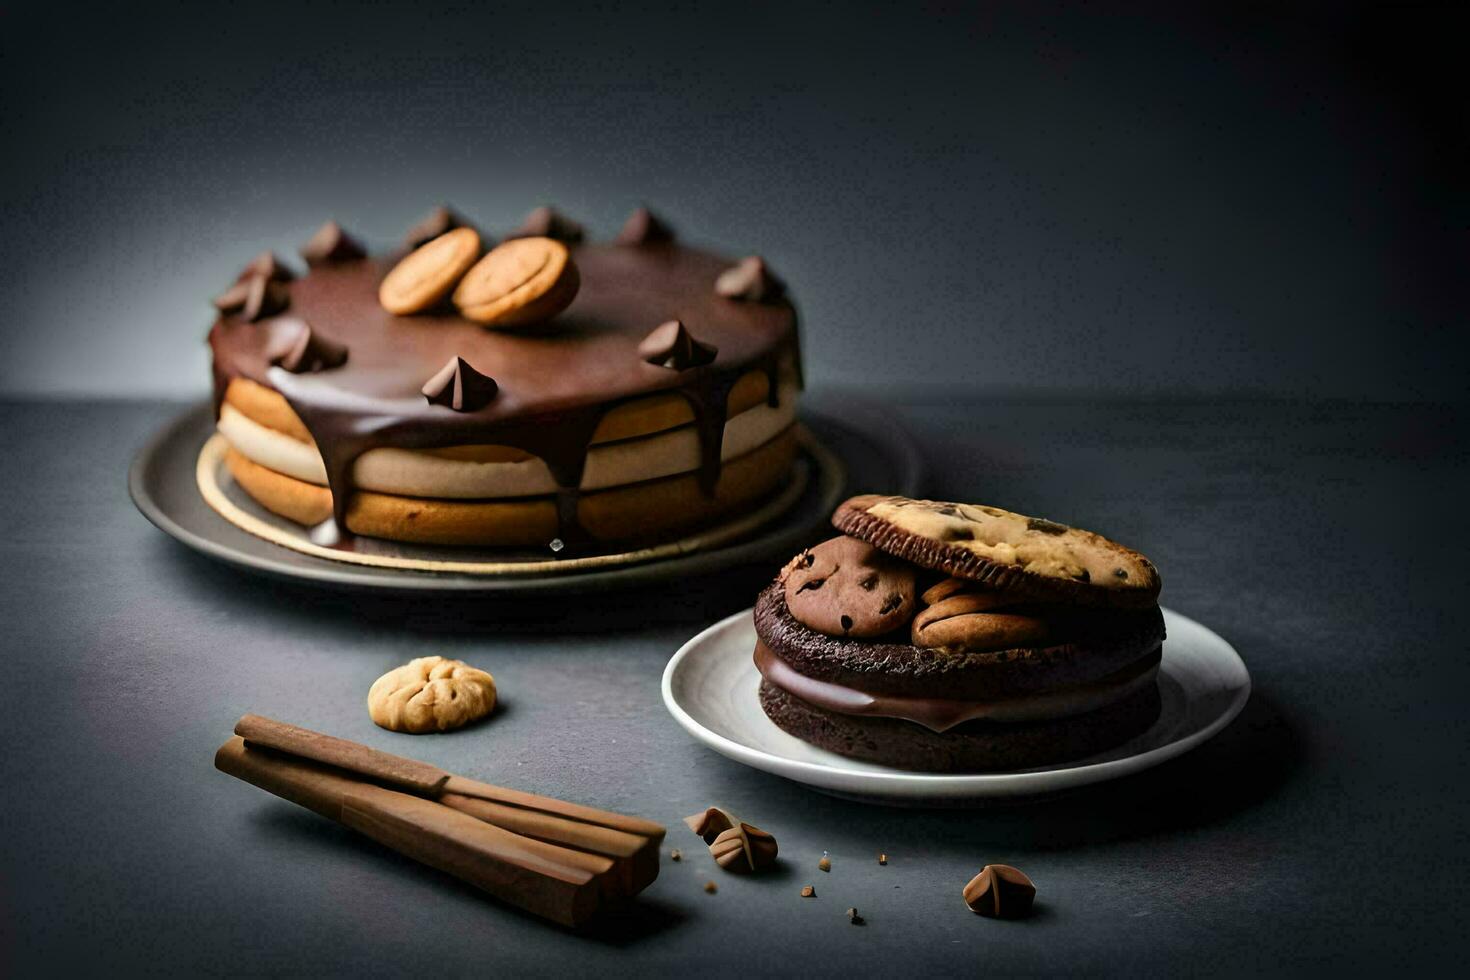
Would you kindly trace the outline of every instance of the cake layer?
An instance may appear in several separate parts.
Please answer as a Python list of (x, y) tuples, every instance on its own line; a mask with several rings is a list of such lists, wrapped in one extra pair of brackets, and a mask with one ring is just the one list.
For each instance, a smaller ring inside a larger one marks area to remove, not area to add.
[(910, 643), (907, 628), (885, 637), (862, 640), (831, 636), (813, 630), (796, 620), (787, 609), (783, 584), (777, 580), (758, 595), (754, 615), (757, 634), (782, 660), (807, 677), (877, 694), (905, 697), (943, 697), (982, 701), (1015, 697), (1096, 682), (1154, 654), (1165, 638), (1164, 622), (1158, 607), (1146, 610), (1073, 609), (1061, 606), (1036, 607), (1035, 612), (1046, 620), (1052, 637), (1045, 645), (979, 652), (968, 652), (918, 647)]
[(1161, 651), (1098, 681), (1024, 695), (980, 700), (955, 698), (876, 695), (858, 689), (804, 676), (780, 658), (758, 640), (753, 660), (765, 680), (804, 701), (828, 711), (855, 716), (897, 718), (913, 722), (940, 733), (965, 722), (980, 720), (1001, 723), (1014, 723), (1053, 720), (1094, 711), (1125, 698), (1143, 686), (1155, 683)]
[[(389, 448), (370, 449), (355, 459), (352, 475), (353, 485), (363, 490), (408, 496), (459, 499), (510, 498), (549, 495), (557, 492), (557, 482), (544, 461), (512, 447), (452, 447), (436, 451)], [(588, 452), (580, 486), (583, 491), (604, 489), (694, 471), (701, 465), (701, 450), (695, 426), (686, 425), (654, 434), (595, 445)], [(221, 407), (217, 429), (241, 455), (266, 468), (298, 480), (323, 486), (327, 484), (326, 467), (315, 445), (259, 422), (227, 400)], [(763, 401), (731, 417), (724, 427), (721, 456), (724, 461), (746, 454), (787, 430), (795, 420), (797, 393), (793, 384), (781, 388), (778, 406), (772, 407)]]
[[(790, 427), (757, 449), (725, 462), (711, 494), (702, 491), (696, 473), (684, 474), (580, 495), (577, 501), (577, 524), (593, 539), (607, 542), (655, 538), (712, 521), (755, 503), (788, 478), (797, 447), (794, 427)], [(545, 497), (484, 500), (432, 499), (365, 491), (353, 492), (345, 509), (347, 529), (354, 533), (387, 539), (421, 543), (494, 547), (543, 546), (561, 534), (555, 499)], [(239, 486), (267, 510), (310, 527), (333, 517), (331, 490), (273, 471), (231, 449), (225, 462)]]
[(758, 692), (762, 709), (778, 727), (797, 738), (840, 755), (912, 771), (939, 772), (990, 771), (1030, 768), (1093, 755), (1114, 747), (1146, 731), (1160, 715), (1161, 701), (1157, 683), (1147, 684), (1126, 697), (1095, 711), (1056, 720), (1012, 724), (972, 721), (938, 734), (912, 722), (897, 719), (860, 717), (824, 710), (763, 681)]
[[(624, 402), (606, 410), (591, 437), (590, 445), (645, 436), (690, 424), (695, 420), (689, 400), (680, 394), (656, 394)], [(310, 432), (286, 399), (273, 389), (244, 377), (235, 377), (226, 386), (220, 403), (230, 405), (254, 421), (304, 442), (314, 443)], [(731, 418), (769, 400), (769, 379), (764, 371), (750, 371), (738, 378), (726, 398), (725, 413)], [(779, 367), (780, 389), (799, 388), (793, 358), (783, 357)], [(420, 450), (448, 455), (456, 458), (477, 458), (475, 445)], [(530, 454), (517, 450), (522, 458)]]

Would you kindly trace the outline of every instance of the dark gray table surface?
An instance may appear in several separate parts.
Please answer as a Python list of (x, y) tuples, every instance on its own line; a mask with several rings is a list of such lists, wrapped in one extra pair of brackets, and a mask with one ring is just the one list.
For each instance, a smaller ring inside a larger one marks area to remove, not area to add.
[[(271, 582), (218, 566), (165, 538), (133, 510), (124, 488), (130, 454), (181, 406), (132, 403), (0, 403), (0, 495), (7, 519), (0, 540), (0, 633), (11, 689), (0, 717), (4, 803), (0, 937), (4, 972), (72, 970), (283, 973), (698, 972), (1298, 972), (1314, 968), (1444, 967), (1466, 956), (1466, 554), (1460, 502), (1468, 484), (1464, 406), (970, 401), (912, 396), (897, 409), (931, 460), (933, 495), (1005, 504), (1105, 531), (1151, 555), (1163, 571), (1165, 603), (1213, 627), (1236, 646), (1252, 671), (1255, 691), (1241, 718), (1207, 746), (1148, 774), (1041, 804), (974, 811), (906, 811), (838, 801), (724, 759), (693, 743), (663, 710), (660, 671), (677, 645), (715, 616), (749, 604), (755, 582), (712, 580), (645, 596), (599, 596), (539, 605), (372, 599)], [(273, 715), (495, 781), (659, 819), (682, 852), (630, 913), (583, 936), (548, 926), (211, 768), (212, 753), (244, 711)], [(495, 673), (505, 702), (491, 722), (450, 736), (413, 738), (375, 729), (362, 704), (370, 682), (389, 667), (427, 653), (464, 658)], [(744, 879), (719, 872), (679, 818), (718, 802), (778, 836), (783, 863), (773, 875)], [(961, 905), (960, 886), (986, 862), (1015, 863), (1040, 886), (1039, 913), (1016, 924), (976, 918)], [(842, 913), (853, 904), (868, 922), (853, 928)], [(815, 870), (822, 849), (832, 853), (831, 874)]]

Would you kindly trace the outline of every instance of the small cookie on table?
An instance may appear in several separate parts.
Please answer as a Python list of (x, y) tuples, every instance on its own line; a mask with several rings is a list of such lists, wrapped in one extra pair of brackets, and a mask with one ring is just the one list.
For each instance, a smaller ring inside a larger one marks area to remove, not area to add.
[(456, 729), (488, 715), (496, 703), (496, 684), (490, 674), (459, 661), (435, 656), (414, 660), (381, 676), (371, 687), (367, 701), (371, 718), (378, 726), (394, 731), (418, 734)]

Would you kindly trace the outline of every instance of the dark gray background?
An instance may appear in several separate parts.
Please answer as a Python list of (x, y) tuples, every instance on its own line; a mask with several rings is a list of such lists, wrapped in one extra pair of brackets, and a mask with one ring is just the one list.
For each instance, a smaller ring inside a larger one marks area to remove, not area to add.
[(5, 218), (0, 257), (0, 391), (48, 394), (202, 393), (209, 299), (258, 248), (290, 252), (328, 215), (378, 243), (392, 243), (429, 204), (448, 200), (492, 229), (509, 227), (533, 205), (551, 201), (607, 236), (639, 201), (664, 211), (688, 237), (735, 253), (764, 252), (791, 281), (804, 310), (809, 372), (814, 383), (944, 385), (973, 392), (1241, 393), (1406, 399), (1459, 396), (1463, 374), (1446, 354), (1463, 330), (1466, 301), (1464, 17), (1416, 6), (1133, 7), (724, 3), (641, 10), (632, 4), (253, 4), (7, 4), (0, 25), (0, 196)]
[[(0, 502), (0, 640), (11, 683), (0, 719), (0, 972), (381, 973), (1117, 972), (1131, 975), (1446, 968), (1465, 959), (1467, 759), (1463, 500), (1469, 461), (1460, 346), (1466, 306), (1466, 107), (1460, 93), (1464, 17), (1417, 6), (1157, 9), (737, 4), (639, 13), (616, 5), (5, 6), (0, 12), (0, 393)], [(1039, 805), (971, 813), (894, 811), (835, 801), (719, 758), (686, 738), (661, 707), (656, 679), (677, 644), (717, 616), (747, 604), (759, 582), (712, 579), (664, 593), (553, 605), (367, 601), (242, 576), (189, 553), (150, 527), (125, 499), (124, 468), (142, 442), (204, 390), (206, 300), (259, 247), (289, 250), (329, 214), (380, 243), (440, 199), (497, 228), (550, 200), (607, 235), (640, 200), (666, 211), (693, 240), (767, 254), (797, 290), (814, 386), (855, 386), (891, 404), (932, 464), (934, 496), (1000, 502), (1103, 530), (1150, 554), (1164, 571), (1166, 603), (1216, 629), (1240, 649), (1256, 684), (1244, 716), (1209, 745), (1147, 776)], [(691, 860), (670, 864), (630, 918), (580, 937), (516, 914), (211, 769), (210, 756), (238, 715), (253, 709), (491, 779), (659, 818)], [(381, 671), (426, 652), (467, 657), (497, 673), (507, 703), (491, 724), (447, 739), (411, 740), (373, 728), (360, 699)], [(719, 801), (778, 834), (786, 864), (764, 880), (718, 875), (676, 821)], [(1017, 863), (1041, 885), (1041, 914), (1022, 924), (984, 922), (959, 906), (958, 889), (981, 864)], [(811, 870), (822, 848), (837, 862), (830, 877)], [(851, 903), (869, 918), (856, 930), (840, 914)]]

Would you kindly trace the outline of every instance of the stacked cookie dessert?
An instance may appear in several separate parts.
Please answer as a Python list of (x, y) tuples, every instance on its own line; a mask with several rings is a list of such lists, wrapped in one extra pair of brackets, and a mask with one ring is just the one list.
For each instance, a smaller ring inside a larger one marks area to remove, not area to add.
[(400, 249), (378, 258), (332, 222), (301, 250), (308, 267), (302, 275), (265, 252), (214, 302), (220, 313), (210, 332), (219, 434), (229, 443), (225, 463), (237, 484), (266, 509), (314, 529), (314, 540), (349, 545), (353, 534), (433, 544), (534, 547), (569, 553), (604, 542), (634, 545), (709, 525), (757, 504), (788, 479), (796, 452), (795, 417), (799, 375), (796, 313), (779, 282), (754, 255), (738, 262), (680, 245), (664, 222), (639, 208), (612, 242), (586, 243), (580, 225), (540, 208), (499, 244), (442, 207), (411, 231)]
[(948, 771), (1019, 769), (1089, 755), (1126, 741), (1152, 724), (1161, 709), (1156, 677), (1164, 638), (1157, 571), (1145, 557), (1098, 534), (988, 506), (862, 495), (847, 501), (834, 513), (833, 524), (844, 534), (797, 555), (757, 599), (755, 662), (762, 676), (759, 697), (765, 713), (787, 733), (839, 754), (911, 770)]

